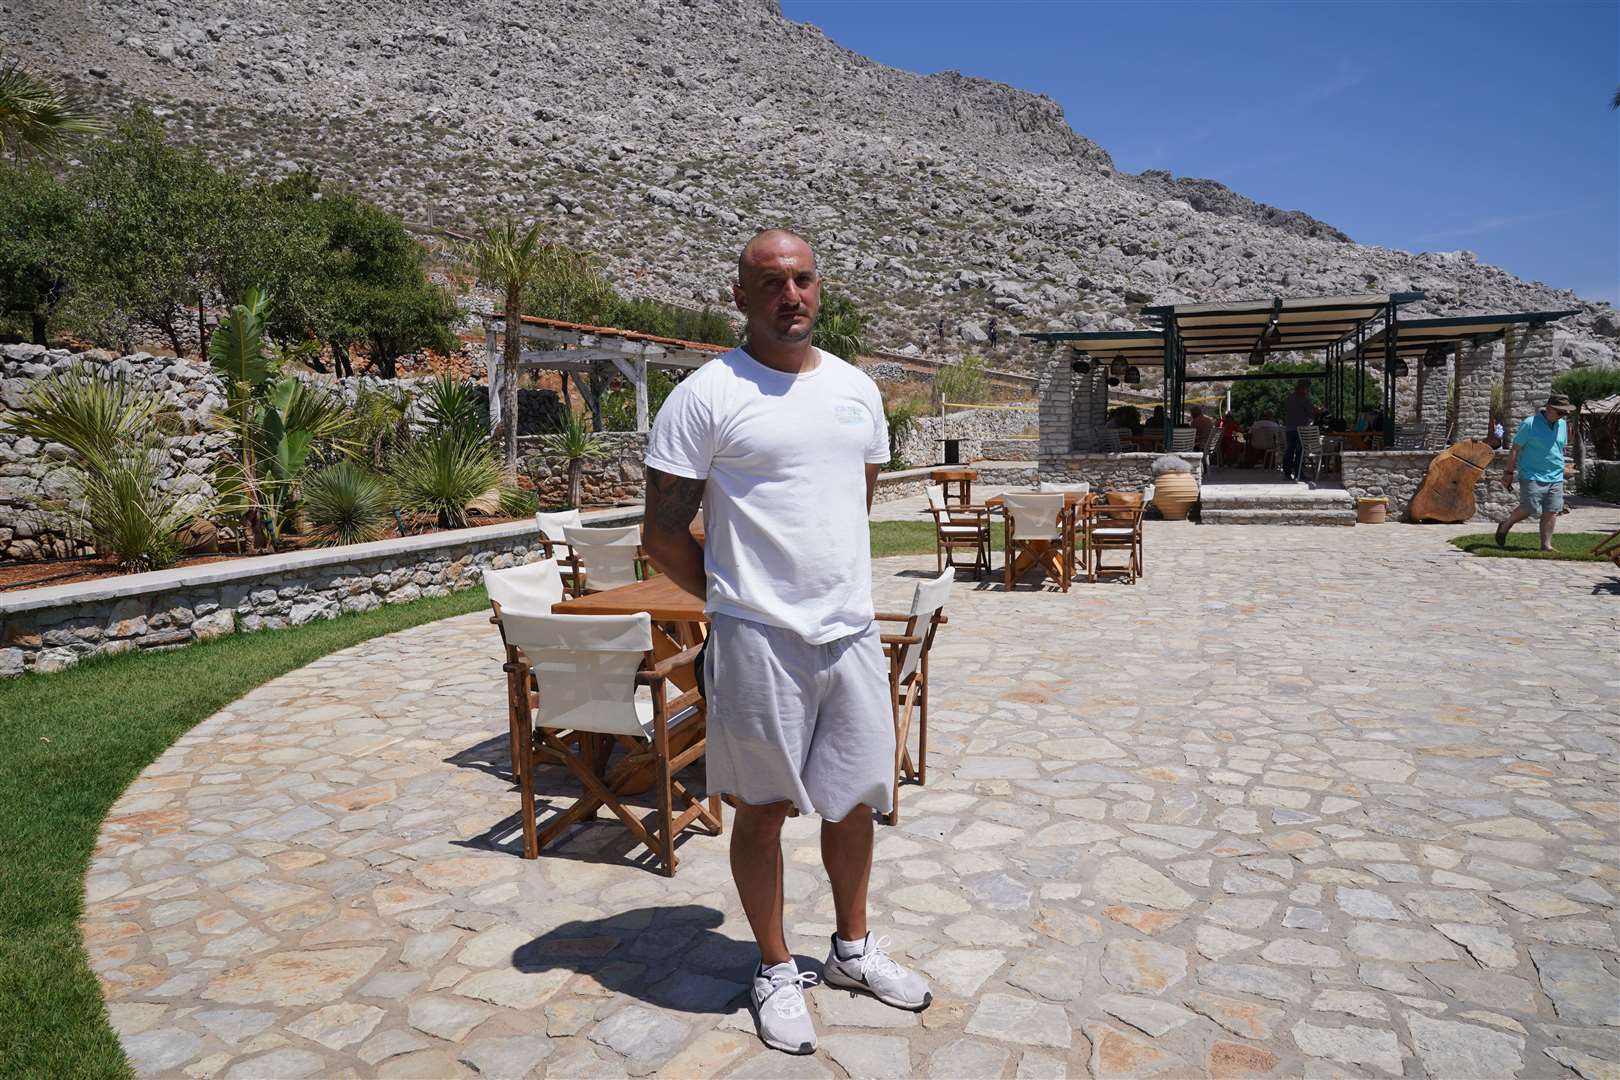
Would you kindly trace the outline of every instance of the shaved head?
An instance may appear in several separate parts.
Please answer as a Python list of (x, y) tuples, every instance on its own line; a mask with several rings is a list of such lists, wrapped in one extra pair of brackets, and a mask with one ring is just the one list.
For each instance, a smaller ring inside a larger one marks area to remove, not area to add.
[(783, 357), (783, 363), (800, 363), (808, 352), (821, 301), (821, 283), (813, 251), (804, 239), (787, 229), (769, 229), (752, 236), (739, 256), (737, 281), (732, 288), (736, 307), (747, 317), (747, 334), (750, 347)]
[(814, 266), (814, 255), (806, 241), (796, 233), (784, 228), (772, 228), (758, 232), (746, 243), (739, 256), (738, 267), (738, 281), (742, 283), (748, 266), (759, 261), (764, 254), (785, 243), (790, 246), (802, 245), (804, 251), (809, 253), (811, 265)]

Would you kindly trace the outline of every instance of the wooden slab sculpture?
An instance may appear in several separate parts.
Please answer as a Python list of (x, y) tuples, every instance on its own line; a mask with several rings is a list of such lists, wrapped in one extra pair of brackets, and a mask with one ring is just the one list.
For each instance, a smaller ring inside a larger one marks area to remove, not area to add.
[(1475, 511), (1475, 484), (1492, 462), (1495, 452), (1489, 444), (1480, 440), (1465, 440), (1447, 448), (1432, 459), (1423, 482), (1413, 497), (1408, 511), (1413, 521), (1435, 523), (1461, 523), (1471, 519)]

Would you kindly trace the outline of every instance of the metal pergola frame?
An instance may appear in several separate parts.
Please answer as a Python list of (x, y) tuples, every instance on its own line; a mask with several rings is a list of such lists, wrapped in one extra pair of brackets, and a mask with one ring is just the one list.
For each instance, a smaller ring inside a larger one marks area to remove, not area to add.
[[(692, 370), (727, 350), (724, 346), (679, 340), (617, 329), (523, 316), (519, 339), (563, 346), (554, 350), (521, 349), (518, 372), (526, 368), (548, 368), (563, 372), (565, 380), (571, 377), (583, 400), (590, 401), (592, 396), (587, 384), (581, 379), (606, 362), (634, 386), (637, 432), (647, 432), (650, 426), (647, 374), (650, 368)], [(507, 328), (504, 314), (483, 315), (492, 426), (500, 420), (503, 339)]]

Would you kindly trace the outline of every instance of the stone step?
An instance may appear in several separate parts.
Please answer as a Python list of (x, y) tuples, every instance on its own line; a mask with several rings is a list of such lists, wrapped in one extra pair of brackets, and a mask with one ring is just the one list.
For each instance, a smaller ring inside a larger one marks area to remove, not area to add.
[(1204, 524), (1240, 525), (1247, 524), (1317, 526), (1353, 526), (1358, 522), (1354, 508), (1211, 508), (1206, 504), (1201, 511), (1199, 520)]
[(1269, 498), (1211, 498), (1206, 493), (1199, 499), (1203, 509), (1236, 510), (1283, 509), (1294, 510), (1349, 510), (1354, 513), (1355, 500), (1347, 495), (1341, 498), (1314, 498), (1294, 496), (1285, 496)]

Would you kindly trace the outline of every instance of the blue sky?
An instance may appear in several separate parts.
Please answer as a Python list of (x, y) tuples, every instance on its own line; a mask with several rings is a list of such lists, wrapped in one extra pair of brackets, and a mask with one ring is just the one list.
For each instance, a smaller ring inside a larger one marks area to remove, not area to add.
[(781, 0), (786, 17), (815, 24), (839, 44), (890, 65), (925, 73), (953, 69), (1047, 94), (1060, 103), (1072, 128), (1106, 148), (1121, 170), (1166, 169), (1178, 175), (1212, 178), (1264, 203), (1307, 212), (1359, 240), (1413, 251), (1467, 249), (1521, 277), (1575, 290), (1585, 298), (1620, 303), (1620, 114), (1608, 108), (1620, 78), (1620, 3), (1261, 2), (1257, 3)]

